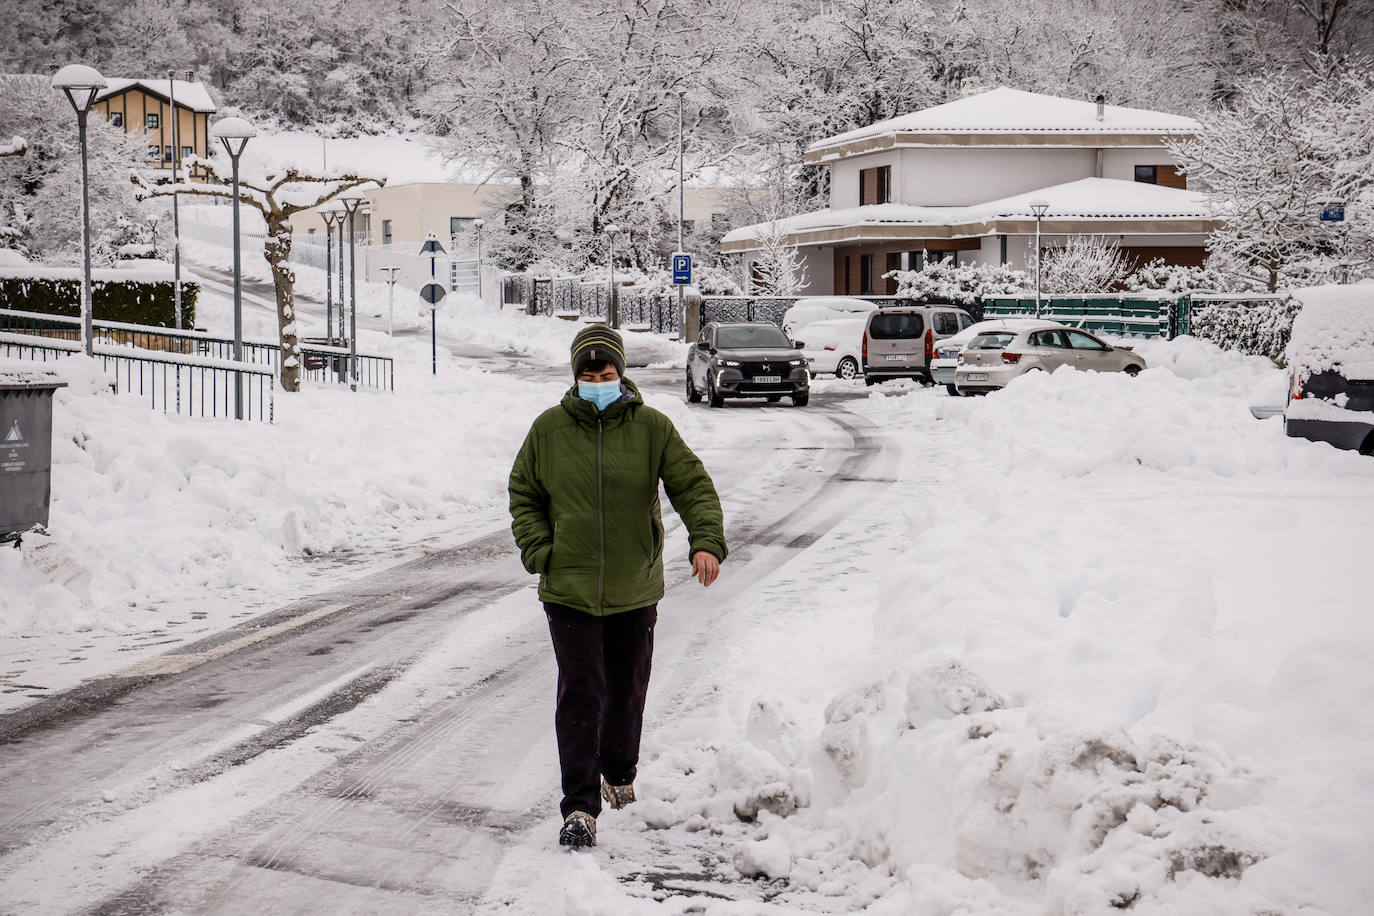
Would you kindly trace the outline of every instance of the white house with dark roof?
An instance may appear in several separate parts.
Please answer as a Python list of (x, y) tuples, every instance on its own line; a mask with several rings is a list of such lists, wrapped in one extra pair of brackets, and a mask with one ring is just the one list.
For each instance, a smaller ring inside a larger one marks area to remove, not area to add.
[(1029, 203), (1040, 198), (1050, 205), (1042, 221), (1043, 244), (1053, 247), (1071, 234), (1105, 235), (1117, 242), (1129, 259), (1141, 263), (1157, 258), (1176, 264), (1202, 264), (1207, 233), (1218, 225), (1203, 195), (1190, 191), (1164, 145), (1166, 137), (1190, 137), (1202, 128), (1196, 120), (1181, 116), (1032, 93), (1003, 87), (820, 140), (806, 151), (805, 164), (830, 169), (830, 208), (772, 223), (741, 227), (724, 236), (721, 249), (753, 263), (766, 243), (794, 246), (805, 256), (809, 294), (891, 294), (896, 286), (881, 275), (892, 269), (915, 269), (932, 260), (1025, 266), (1033, 262), (1035, 219)]

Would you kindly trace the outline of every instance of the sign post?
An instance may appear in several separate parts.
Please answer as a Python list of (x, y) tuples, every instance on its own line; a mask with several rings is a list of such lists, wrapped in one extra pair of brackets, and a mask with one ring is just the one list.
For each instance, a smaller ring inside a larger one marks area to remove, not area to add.
[(394, 327), (394, 289), (396, 282), (396, 275), (402, 268), (398, 266), (387, 266), (378, 268), (387, 274), (387, 283), (389, 288), (388, 307), (388, 336), (392, 338)]
[[(1329, 200), (1324, 202), (1319, 218), (1320, 222), (1329, 224), (1344, 223), (1345, 219), (1345, 202), (1341, 200)], [(1342, 233), (1341, 257), (1342, 275), (1342, 282), (1348, 282), (1348, 247), (1349, 233)]]
[(421, 298), (428, 303), (431, 313), (432, 363), (432, 374), (437, 375), (437, 335), (435, 314), (440, 302), (446, 294), (444, 287), (437, 283), (437, 257), (445, 253), (445, 250), (435, 234), (431, 232), (427, 236), (420, 252), (421, 256), (428, 255), (431, 261), (431, 282), (425, 285), (421, 291)]

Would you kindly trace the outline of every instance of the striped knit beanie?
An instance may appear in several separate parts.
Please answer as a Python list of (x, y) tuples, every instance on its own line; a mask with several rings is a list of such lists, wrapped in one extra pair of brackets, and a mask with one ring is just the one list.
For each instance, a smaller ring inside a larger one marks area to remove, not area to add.
[(609, 363), (615, 367), (619, 375), (623, 377), (626, 365), (622, 338), (617, 332), (603, 325), (592, 325), (579, 332), (573, 340), (571, 348), (571, 365), (575, 379), (586, 363), (602, 361)]

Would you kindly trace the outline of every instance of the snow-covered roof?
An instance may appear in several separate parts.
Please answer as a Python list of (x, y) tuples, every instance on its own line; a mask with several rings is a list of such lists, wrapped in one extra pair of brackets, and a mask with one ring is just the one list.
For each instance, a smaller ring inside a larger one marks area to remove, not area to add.
[(1327, 285), (1293, 290), (1293, 295), (1303, 304), (1293, 324), (1288, 351), (1288, 363), (1308, 374), (1336, 367), (1348, 378), (1374, 379), (1374, 283), (1364, 282), (1351, 285)]
[(1096, 102), (1028, 92), (1007, 87), (1001, 87), (919, 111), (889, 119), (820, 140), (810, 146), (808, 152), (824, 150), (886, 135), (907, 134), (1101, 134), (1161, 135), (1193, 133), (1201, 129), (1200, 123), (1192, 118), (1149, 110), (1105, 105), (1102, 120), (1098, 119)]
[(330, 171), (355, 170), (362, 174), (386, 178), (388, 187), (423, 183), (504, 184), (501, 180), (488, 181), (492, 169), (455, 162), (446, 162), (433, 145), (432, 138), (421, 135), (379, 135), (348, 138), (323, 138), (316, 134), (301, 132), (264, 133), (253, 138), (246, 146), (243, 160), (246, 167), (278, 168), (292, 163), (318, 172), (326, 163)]
[(214, 113), (217, 109), (204, 83), (181, 80), (169, 81), (175, 85), (169, 86), (168, 79), (147, 79), (107, 78), (107, 86), (98, 92), (95, 100), (100, 101), (135, 87), (140, 88), (162, 99), (168, 99), (170, 90), (174, 89), (176, 106), (189, 108), (197, 112)]
[[(1046, 225), (1067, 220), (1197, 221), (1215, 218), (1205, 196), (1197, 192), (1120, 179), (1086, 178), (988, 202), (959, 207), (935, 207), (889, 203), (807, 213), (781, 220), (778, 229), (790, 236), (811, 231), (855, 229), (867, 226), (909, 226), (922, 229), (937, 227), (951, 229), (950, 235), (980, 235), (995, 230), (992, 224), (999, 220), (1035, 220), (1029, 202), (1041, 198), (1050, 205), (1043, 219)], [(748, 242), (758, 238), (763, 231), (773, 229), (771, 222), (736, 228), (724, 236), (722, 244)]]

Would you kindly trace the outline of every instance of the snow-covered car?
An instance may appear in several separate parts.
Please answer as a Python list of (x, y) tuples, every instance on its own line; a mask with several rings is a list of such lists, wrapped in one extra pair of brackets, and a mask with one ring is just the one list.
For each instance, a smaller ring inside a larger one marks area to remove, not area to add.
[(930, 365), (932, 379), (935, 384), (944, 384), (951, 395), (958, 394), (953, 384), (958, 363), (958, 355), (973, 338), (988, 330), (1012, 328), (1040, 323), (1041, 319), (1027, 318), (993, 318), (973, 323), (954, 335), (936, 343), (934, 355)]
[(812, 297), (799, 299), (784, 314), (782, 325), (785, 332), (794, 339), (806, 339), (799, 337), (799, 329), (819, 321), (850, 317), (862, 317), (879, 307), (874, 303), (857, 297), (837, 296), (829, 297)]
[(954, 385), (959, 395), (991, 392), (1004, 387), (1015, 378), (1033, 371), (1052, 372), (1065, 365), (1084, 370), (1104, 372), (1117, 371), (1134, 376), (1146, 367), (1145, 361), (1128, 346), (1113, 346), (1086, 332), (1055, 323), (1042, 321), (1026, 327), (991, 330), (978, 335), (960, 352)]
[(1297, 290), (1294, 295), (1304, 304), (1294, 321), (1287, 352), (1291, 394), (1284, 412), (1287, 435), (1325, 442), (1366, 455), (1374, 455), (1374, 284), (1316, 287)]
[(865, 319), (861, 317), (824, 320), (812, 323), (800, 329), (796, 336), (804, 345), (803, 353), (813, 374), (833, 374), (842, 379), (853, 379), (861, 376), (861, 353)]

